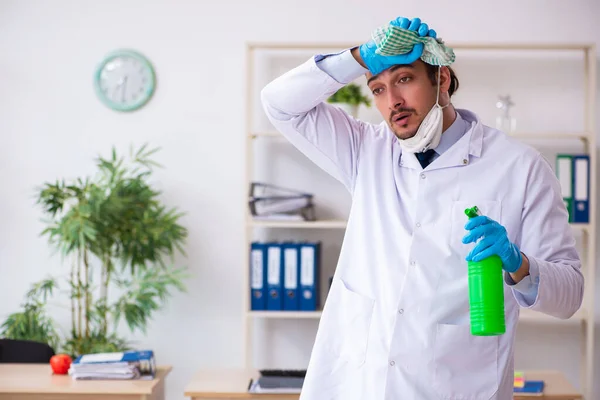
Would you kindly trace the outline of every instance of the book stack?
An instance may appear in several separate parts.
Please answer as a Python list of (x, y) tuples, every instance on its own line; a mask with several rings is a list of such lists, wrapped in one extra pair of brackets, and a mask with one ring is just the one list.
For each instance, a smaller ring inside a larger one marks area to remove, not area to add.
[(315, 219), (314, 211), (313, 196), (312, 194), (264, 183), (253, 182), (250, 186), (249, 201), (249, 208), (253, 217), (258, 220), (272, 220), (311, 221)]
[(80, 356), (73, 361), (69, 370), (69, 375), (76, 380), (130, 380), (134, 379), (149, 380), (154, 379), (156, 372), (156, 365), (153, 351), (149, 350), (143, 351), (134, 351), (107, 353), (88, 354)]
[(543, 395), (544, 387), (544, 381), (536, 380), (527, 380), (524, 375), (523, 371), (515, 371), (514, 376), (514, 394), (518, 394), (522, 396), (539, 396)]

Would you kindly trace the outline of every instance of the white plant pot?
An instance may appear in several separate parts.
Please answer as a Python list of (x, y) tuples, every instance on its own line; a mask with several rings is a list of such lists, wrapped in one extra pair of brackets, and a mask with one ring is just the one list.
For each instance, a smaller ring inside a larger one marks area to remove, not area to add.
[(358, 112), (358, 105), (353, 105), (345, 103), (334, 103), (334, 105), (343, 110), (350, 115), (356, 118), (357, 118)]

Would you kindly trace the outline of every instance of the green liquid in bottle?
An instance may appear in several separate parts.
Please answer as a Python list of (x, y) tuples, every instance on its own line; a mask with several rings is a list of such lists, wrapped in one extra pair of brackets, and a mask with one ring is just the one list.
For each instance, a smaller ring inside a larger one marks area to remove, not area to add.
[[(477, 336), (491, 336), (504, 334), (506, 330), (505, 324), (504, 291), (502, 265), (502, 260), (495, 255), (477, 262), (472, 261), (468, 262), (468, 276), (471, 330), (472, 335)], [(465, 214), (470, 218), (476, 217), (479, 213), (479, 209), (475, 206), (465, 210)]]

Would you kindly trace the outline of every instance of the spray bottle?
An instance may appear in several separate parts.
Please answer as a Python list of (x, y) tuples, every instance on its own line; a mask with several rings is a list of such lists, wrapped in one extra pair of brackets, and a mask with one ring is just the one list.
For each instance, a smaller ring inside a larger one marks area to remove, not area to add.
[[(468, 262), (468, 275), (471, 333), (475, 336), (491, 336), (504, 334), (506, 330), (505, 325), (504, 292), (502, 265), (501, 259), (498, 256), (494, 255), (477, 262), (471, 261)], [(469, 219), (481, 215), (477, 206), (464, 210)]]

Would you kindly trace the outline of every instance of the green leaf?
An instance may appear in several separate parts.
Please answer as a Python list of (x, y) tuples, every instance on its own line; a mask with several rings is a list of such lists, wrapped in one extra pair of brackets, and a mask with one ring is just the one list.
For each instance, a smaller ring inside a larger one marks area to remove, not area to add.
[[(67, 300), (73, 306), (83, 305), (84, 335), (71, 326), (71, 337), (67, 338), (65, 347), (75, 352), (100, 348), (117, 348), (124, 344), (115, 337), (110, 338), (109, 327), (113, 333), (120, 321), (125, 321), (131, 331), (145, 330), (155, 314), (175, 291), (186, 291), (183, 281), (186, 277), (181, 271), (169, 266), (178, 255), (183, 255), (189, 230), (180, 223), (185, 213), (163, 202), (160, 191), (151, 182), (154, 167), (161, 166), (153, 158), (160, 149), (146, 143), (138, 148), (131, 146), (129, 158), (122, 158), (114, 146), (106, 157), (99, 155), (94, 160), (98, 172), (90, 177), (81, 176), (71, 180), (61, 179), (44, 183), (37, 188), (36, 200), (43, 213), (44, 226), (41, 235), (47, 239), (50, 246), (67, 260), (67, 284), (63, 286), (68, 291)], [(50, 279), (39, 283), (28, 292), (28, 299), (21, 314), (15, 313), (9, 325), (12, 332), (25, 332), (28, 326), (34, 326), (28, 334), (43, 335), (44, 317), (38, 305), (57, 292), (57, 282)], [(108, 291), (104, 284), (92, 282), (91, 277), (100, 270), (104, 279), (109, 278), (110, 286), (119, 285), (123, 294), (115, 299), (101, 297), (104, 292), (116, 297), (118, 292)], [(84, 272), (82, 254), (86, 254), (87, 276)], [(89, 341), (92, 336), (99, 342), (98, 347)], [(38, 325), (26, 325), (32, 321), (39, 321)], [(75, 309), (76, 319), (79, 310)]]
[(327, 99), (329, 103), (344, 103), (352, 105), (357, 105), (364, 104), (368, 107), (372, 106), (371, 105), (371, 100), (362, 94), (360, 86), (359, 85), (351, 83), (344, 86), (331, 96)]

